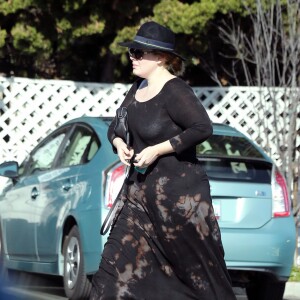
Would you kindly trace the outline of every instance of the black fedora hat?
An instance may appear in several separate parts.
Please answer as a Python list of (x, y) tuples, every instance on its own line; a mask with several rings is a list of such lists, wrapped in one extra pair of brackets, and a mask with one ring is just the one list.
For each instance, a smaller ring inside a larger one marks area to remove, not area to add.
[(143, 24), (139, 29), (133, 41), (119, 43), (120, 46), (131, 48), (146, 50), (160, 50), (164, 52), (168, 52), (173, 54), (177, 56), (183, 60), (186, 60), (182, 56), (175, 52), (175, 34), (169, 29), (155, 22), (151, 21)]

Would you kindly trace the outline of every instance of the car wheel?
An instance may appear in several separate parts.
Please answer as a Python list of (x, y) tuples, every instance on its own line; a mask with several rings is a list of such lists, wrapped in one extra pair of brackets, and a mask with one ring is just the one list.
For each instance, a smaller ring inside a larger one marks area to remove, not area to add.
[(63, 246), (64, 266), (64, 287), (66, 295), (69, 299), (73, 300), (77, 300), (88, 299), (91, 289), (91, 282), (87, 275), (84, 272), (84, 260), (82, 252), (79, 232), (77, 226), (73, 226), (68, 235), (65, 237)]
[(276, 281), (266, 280), (262, 279), (261, 282), (258, 282), (252, 283), (247, 287), (246, 288), (246, 292), (248, 299), (249, 300), (258, 300), (256, 299), (265, 300), (282, 300), (284, 294), (286, 282), (282, 282)]

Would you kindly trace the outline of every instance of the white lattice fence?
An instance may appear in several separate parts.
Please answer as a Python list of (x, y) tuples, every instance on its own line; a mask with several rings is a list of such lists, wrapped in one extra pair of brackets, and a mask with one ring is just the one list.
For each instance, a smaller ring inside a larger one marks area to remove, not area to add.
[[(290, 91), (283, 88), (271, 88), (273, 89), (254, 87), (234, 87), (222, 88), (216, 87), (210, 88), (199, 88), (195, 87), (194, 91), (207, 109), (212, 120), (215, 122), (230, 124), (245, 134), (250, 137), (266, 150), (275, 160), (280, 159), (275, 145), (277, 137), (274, 128), (275, 122), (281, 130), (280, 134), (288, 131), (290, 118), (285, 118), (284, 114), (290, 110), (290, 101), (284, 101)], [(275, 100), (277, 113), (273, 114), (272, 97)], [(298, 132), (300, 132), (300, 120), (298, 117), (297, 124)], [(300, 111), (300, 102), (296, 105), (299, 117)], [(300, 146), (300, 137), (298, 133), (297, 140), (297, 145)], [(300, 89), (293, 92), (300, 94)], [(280, 145), (284, 147), (285, 145)]]
[[(58, 126), (70, 119), (84, 115), (93, 116), (113, 116), (117, 107), (124, 98), (124, 94), (128, 89), (130, 85), (116, 84), (105, 84), (50, 80), (36, 80), (21, 78), (0, 78), (0, 161), (15, 160), (22, 161), (29, 151), (44, 137)], [(194, 91), (207, 109), (211, 119), (215, 122), (230, 124), (251, 137), (264, 147), (268, 146), (272, 155), (276, 160), (277, 155), (274, 143), (275, 135), (271, 128), (275, 117), (270, 113), (271, 106), (260, 107), (260, 97), (269, 97), (269, 92), (265, 89), (261, 95), (261, 89), (253, 87), (210, 88), (204, 87), (195, 87)], [(284, 90), (276, 89), (276, 98), (279, 104), (278, 109), (284, 111), (285, 107), (282, 98)], [(267, 135), (268, 141), (264, 139), (260, 131), (262, 127), (260, 125), (262, 121), (270, 125), (270, 129)], [(283, 120), (276, 120), (277, 123)], [(298, 119), (298, 129), (300, 124)]]
[(35, 80), (20, 78), (0, 78), (0, 92), (2, 95), (2, 102), (0, 99), (0, 161), (15, 159), (19, 161), (23, 160), (27, 153), (44, 137), (58, 126), (70, 119), (84, 115), (95, 116), (110, 116), (114, 115), (118, 103), (128, 88), (128, 86), (121, 84), (105, 84), (85, 83), (69, 81), (41, 80)]

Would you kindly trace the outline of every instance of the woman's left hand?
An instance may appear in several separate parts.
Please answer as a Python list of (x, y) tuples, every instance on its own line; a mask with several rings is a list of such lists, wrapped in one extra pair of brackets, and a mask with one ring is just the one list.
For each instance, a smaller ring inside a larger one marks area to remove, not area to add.
[(162, 143), (147, 147), (140, 152), (140, 153), (136, 154), (134, 164), (136, 167), (145, 168), (152, 164), (159, 156), (174, 152), (174, 150), (169, 140), (166, 141)]
[(142, 150), (140, 153), (136, 154), (134, 162), (134, 165), (138, 167), (145, 168), (152, 164), (157, 158), (158, 158), (159, 154), (156, 144), (155, 146), (150, 146)]

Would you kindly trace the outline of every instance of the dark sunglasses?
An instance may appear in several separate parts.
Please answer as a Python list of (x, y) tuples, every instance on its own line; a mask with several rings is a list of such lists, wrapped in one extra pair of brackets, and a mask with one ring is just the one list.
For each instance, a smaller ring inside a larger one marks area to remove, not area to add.
[(150, 53), (154, 51), (145, 51), (140, 49), (130, 48), (128, 50), (129, 56), (137, 60), (139, 60), (143, 58), (144, 54)]

